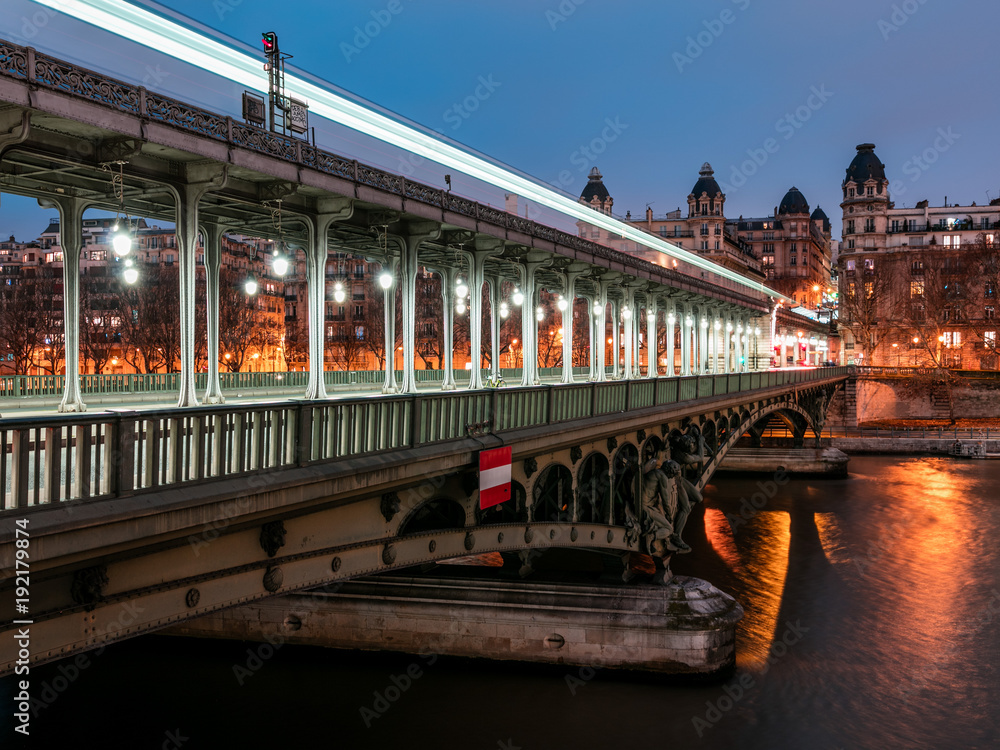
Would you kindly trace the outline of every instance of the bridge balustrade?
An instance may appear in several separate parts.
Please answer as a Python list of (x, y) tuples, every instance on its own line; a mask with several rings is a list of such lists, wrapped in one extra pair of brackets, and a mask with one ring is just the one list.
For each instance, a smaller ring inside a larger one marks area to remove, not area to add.
[(268, 404), (207, 406), (193, 409), (157, 409), (139, 412), (109, 412), (0, 420), (0, 489), (4, 511), (65, 502), (127, 496), (183, 484), (222, 479), (454, 440), (478, 433), (506, 431), (665, 406), (691, 400), (847, 377), (852, 368), (837, 368), (716, 375), (393, 396), (365, 397), (332, 401), (291, 401)]

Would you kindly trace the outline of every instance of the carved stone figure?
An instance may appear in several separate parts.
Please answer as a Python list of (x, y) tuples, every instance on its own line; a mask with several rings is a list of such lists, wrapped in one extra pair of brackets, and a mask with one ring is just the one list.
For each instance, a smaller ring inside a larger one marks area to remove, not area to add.
[(706, 455), (704, 437), (697, 428), (691, 428), (696, 436), (688, 435), (678, 436), (671, 440), (671, 457), (678, 467), (676, 476), (677, 496), (677, 511), (674, 521), (674, 542), (682, 553), (690, 551), (690, 546), (683, 542), (681, 535), (694, 505), (703, 500), (702, 494), (692, 482), (685, 477), (680, 469), (684, 466), (699, 466), (706, 460)]
[(662, 558), (681, 549), (674, 541), (675, 533), (675, 518), (677, 511), (677, 489), (672, 479), (658, 464), (662, 454), (658, 454), (643, 464), (641, 498), (644, 511), (642, 529), (646, 548), (651, 555)]

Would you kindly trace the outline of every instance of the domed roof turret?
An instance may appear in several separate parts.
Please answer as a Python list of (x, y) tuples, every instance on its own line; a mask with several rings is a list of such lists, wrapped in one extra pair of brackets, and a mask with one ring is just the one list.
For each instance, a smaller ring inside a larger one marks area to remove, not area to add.
[(709, 197), (722, 196), (722, 191), (718, 183), (714, 178), (714, 171), (710, 163), (705, 162), (700, 171), (700, 177), (692, 190), (692, 194), (699, 198), (703, 193), (707, 193)]
[(846, 172), (845, 183), (852, 181), (860, 185), (868, 180), (873, 179), (878, 182), (886, 181), (885, 168), (874, 152), (875, 144), (867, 143), (856, 146), (858, 152), (852, 161)]
[(822, 220), (823, 231), (830, 231), (831, 227), (831, 223), (828, 217), (822, 209), (818, 205), (809, 218), (814, 221)]
[(589, 172), (588, 181), (581, 194), (581, 200), (589, 204), (595, 196), (601, 203), (608, 199), (610, 195), (602, 180), (602, 175), (596, 166)]
[(809, 206), (803, 194), (797, 188), (793, 186), (784, 196), (778, 208), (778, 214), (798, 214), (809, 213)]

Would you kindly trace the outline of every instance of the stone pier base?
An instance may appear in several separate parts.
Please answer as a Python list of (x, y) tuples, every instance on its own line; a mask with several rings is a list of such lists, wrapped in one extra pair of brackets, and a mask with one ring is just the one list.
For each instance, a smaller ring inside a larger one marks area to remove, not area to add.
[(831, 447), (821, 448), (733, 448), (724, 458), (719, 467), (720, 472), (760, 473), (773, 474), (781, 471), (789, 475), (823, 475), (833, 477), (846, 477), (848, 473), (849, 456), (839, 449)]
[(744, 612), (735, 600), (701, 579), (678, 576), (665, 585), (580, 585), (423, 578), (379, 577), (347, 582), (334, 593), (302, 593), (263, 600), (180, 624), (162, 632), (177, 635), (295, 643), (353, 650), (379, 650), (634, 670), (673, 675), (711, 675), (728, 673), (735, 664), (735, 629)]

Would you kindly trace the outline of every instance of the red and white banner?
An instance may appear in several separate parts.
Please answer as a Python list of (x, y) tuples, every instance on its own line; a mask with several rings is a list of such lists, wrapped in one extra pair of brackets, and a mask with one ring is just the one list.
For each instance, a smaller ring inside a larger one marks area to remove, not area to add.
[(489, 508), (509, 500), (511, 496), (511, 476), (512, 448), (509, 446), (495, 449), (481, 451), (479, 458), (479, 500), (481, 509)]

